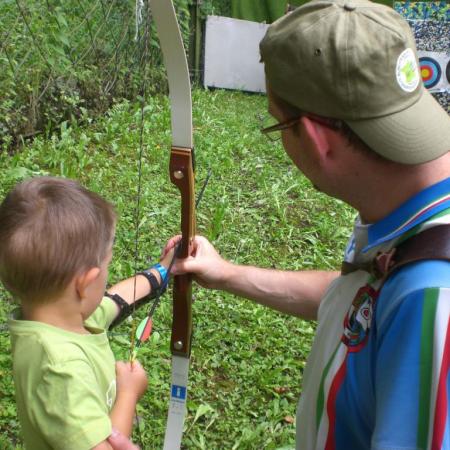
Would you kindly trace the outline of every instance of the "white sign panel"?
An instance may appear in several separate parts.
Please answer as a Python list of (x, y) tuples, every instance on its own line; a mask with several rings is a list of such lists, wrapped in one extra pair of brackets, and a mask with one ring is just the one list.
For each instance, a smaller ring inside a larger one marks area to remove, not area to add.
[(205, 48), (204, 79), (204, 85), (208, 87), (219, 87), (254, 92), (265, 92), (265, 81), (263, 64), (259, 62), (260, 58), (259, 45), (269, 25), (250, 21), (217, 16), (208, 16), (206, 23)]

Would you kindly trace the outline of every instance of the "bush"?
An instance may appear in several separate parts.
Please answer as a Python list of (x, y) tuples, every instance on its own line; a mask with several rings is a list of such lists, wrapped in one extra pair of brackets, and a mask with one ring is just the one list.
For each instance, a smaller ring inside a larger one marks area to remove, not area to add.
[[(165, 74), (155, 28), (148, 9), (148, 0), (144, 1), (142, 14), (143, 20), (137, 34), (135, 27), (135, 0), (110, 1), (70, 0), (6, 0), (0, 3), (0, 14), (2, 18), (0, 25), (0, 61), (4, 69), (0, 73), (0, 149), (11, 150), (26, 139), (42, 134), (49, 135), (64, 121), (77, 121), (105, 112), (116, 100), (135, 99), (143, 90), (144, 83), (148, 94), (166, 90)], [(189, 42), (190, 25), (189, 0), (174, 0), (185, 43)]]

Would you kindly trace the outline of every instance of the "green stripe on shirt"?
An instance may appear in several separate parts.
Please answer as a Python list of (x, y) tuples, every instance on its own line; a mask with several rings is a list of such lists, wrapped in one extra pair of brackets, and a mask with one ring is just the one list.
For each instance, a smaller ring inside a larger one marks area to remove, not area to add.
[(424, 449), (427, 447), (429, 428), (430, 400), (432, 381), (433, 359), (434, 327), (435, 316), (439, 293), (439, 289), (435, 288), (430, 288), (425, 291), (425, 296), (423, 304), (420, 352), (420, 367), (419, 408), (417, 444), (418, 448)]

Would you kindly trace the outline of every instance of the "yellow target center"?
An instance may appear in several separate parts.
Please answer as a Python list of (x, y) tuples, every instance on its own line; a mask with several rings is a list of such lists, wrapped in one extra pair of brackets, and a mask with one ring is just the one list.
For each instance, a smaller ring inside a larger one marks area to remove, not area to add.
[(427, 68), (422, 68), (421, 70), (421, 74), (423, 78), (428, 78), (430, 75), (430, 70)]

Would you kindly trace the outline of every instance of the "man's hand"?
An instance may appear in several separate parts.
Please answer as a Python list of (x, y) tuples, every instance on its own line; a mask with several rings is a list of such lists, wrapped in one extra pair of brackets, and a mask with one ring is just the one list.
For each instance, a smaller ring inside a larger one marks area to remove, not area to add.
[[(200, 236), (195, 236), (189, 258), (177, 260), (172, 268), (172, 275), (192, 273), (194, 278), (202, 287), (224, 290), (237, 296), (246, 298), (281, 312), (305, 319), (316, 319), (321, 299), (332, 282), (339, 276), (339, 272), (321, 271), (287, 271), (234, 264), (223, 259), (207, 239)], [(180, 240), (180, 235), (169, 240), (164, 250), (163, 255), (175, 247)]]
[(132, 443), (129, 439), (117, 430), (113, 429), (111, 434), (108, 438), (108, 442), (112, 448), (114, 450), (140, 450), (140, 448)]
[(136, 401), (140, 399), (146, 390), (148, 382), (146, 372), (138, 361), (134, 361), (133, 363), (129, 362), (118, 361), (116, 364), (116, 371), (117, 393), (121, 396), (134, 396)]
[[(201, 236), (195, 236), (189, 257), (185, 259), (177, 259), (172, 267), (171, 274), (176, 275), (187, 273), (192, 273), (194, 278), (197, 283), (206, 288), (225, 289), (227, 280), (231, 275), (231, 271), (233, 264), (223, 259), (217, 252), (211, 243), (205, 238)], [(181, 240), (181, 236), (176, 236), (169, 240), (163, 251), (162, 259), (177, 245), (177, 243)]]

